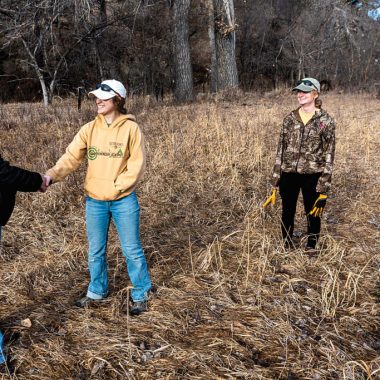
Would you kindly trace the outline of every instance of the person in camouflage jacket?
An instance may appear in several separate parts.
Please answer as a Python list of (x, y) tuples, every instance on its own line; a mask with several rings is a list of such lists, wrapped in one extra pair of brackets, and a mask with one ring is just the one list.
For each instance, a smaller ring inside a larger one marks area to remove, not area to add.
[(319, 98), (320, 86), (319, 82), (313, 78), (305, 78), (296, 84), (298, 85), (292, 90), (297, 92), (297, 96), (300, 106), (284, 118), (279, 140), (272, 176), (271, 183), (275, 191), (279, 187), (282, 203), (282, 234), (286, 246), (293, 246), (292, 240), (294, 225), (294, 220), (299, 192), (302, 191), (304, 203), (304, 209), (307, 216), (308, 228), (308, 239), (305, 249), (314, 251), (320, 232), (320, 215), (310, 215), (313, 208), (321, 198), (325, 203), (331, 183), (335, 149), (335, 122), (325, 110), (321, 109), (321, 102)]

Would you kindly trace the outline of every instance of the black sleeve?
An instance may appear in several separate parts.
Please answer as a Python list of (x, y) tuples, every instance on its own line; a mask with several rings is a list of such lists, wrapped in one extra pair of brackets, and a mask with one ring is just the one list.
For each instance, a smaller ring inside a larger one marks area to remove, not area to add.
[(3, 160), (0, 155), (0, 188), (5, 190), (10, 189), (17, 191), (30, 192), (37, 191), (40, 187), (42, 183), (42, 179), (40, 173), (33, 172), (13, 166), (9, 165), (8, 162)]

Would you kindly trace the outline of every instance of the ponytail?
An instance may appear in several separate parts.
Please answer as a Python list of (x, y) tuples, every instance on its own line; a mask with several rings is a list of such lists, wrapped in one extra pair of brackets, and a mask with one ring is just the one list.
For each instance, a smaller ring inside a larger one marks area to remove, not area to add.
[(113, 99), (114, 105), (115, 103), (117, 107), (117, 111), (121, 114), (127, 114), (127, 109), (125, 107), (125, 99), (118, 96), (115, 96)]

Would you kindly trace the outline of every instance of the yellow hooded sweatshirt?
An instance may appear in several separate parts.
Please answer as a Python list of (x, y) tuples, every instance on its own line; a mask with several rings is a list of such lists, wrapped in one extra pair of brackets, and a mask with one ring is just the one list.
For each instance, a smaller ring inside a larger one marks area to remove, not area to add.
[(92, 121), (86, 124), (81, 128), (67, 148), (66, 151), (53, 168), (49, 169), (46, 174), (52, 177), (54, 182), (61, 181), (78, 167), (87, 155), (88, 167), (84, 187), (87, 194), (94, 199), (107, 201), (120, 199), (132, 193), (143, 173), (145, 166), (145, 158), (144, 139), (141, 131), (132, 114), (119, 116), (108, 128), (103, 115), (99, 115)]

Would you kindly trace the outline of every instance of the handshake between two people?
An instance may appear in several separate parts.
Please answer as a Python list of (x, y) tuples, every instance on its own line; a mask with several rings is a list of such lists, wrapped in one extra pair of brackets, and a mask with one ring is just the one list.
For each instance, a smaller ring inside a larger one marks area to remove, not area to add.
[(41, 174), (42, 182), (40, 189), (38, 191), (45, 193), (49, 187), (53, 182), (53, 180), (51, 176)]

